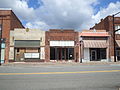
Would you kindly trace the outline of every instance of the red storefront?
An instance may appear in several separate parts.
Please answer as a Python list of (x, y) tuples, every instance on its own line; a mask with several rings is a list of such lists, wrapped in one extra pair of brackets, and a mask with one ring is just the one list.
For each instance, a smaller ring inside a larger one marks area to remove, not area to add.
[(68, 61), (75, 62), (73, 61), (78, 62), (79, 60), (79, 46), (78, 41), (79, 43), (78, 36), (78, 32), (77, 32), (73, 30), (66, 30), (56, 29), (52, 29), (48, 31), (46, 31), (46, 38), (45, 42), (46, 46), (45, 45), (46, 49), (45, 47), (46, 56), (45, 54), (46, 61)]

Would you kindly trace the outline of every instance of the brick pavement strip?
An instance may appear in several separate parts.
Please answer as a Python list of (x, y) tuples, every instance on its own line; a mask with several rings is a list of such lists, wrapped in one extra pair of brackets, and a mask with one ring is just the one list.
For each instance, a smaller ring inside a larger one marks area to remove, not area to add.
[(49, 66), (53, 65), (51, 66), (58, 65), (66, 65), (64, 66), (69, 65), (75, 65), (73, 66), (78, 65), (120, 65), (120, 62), (102, 62), (96, 61), (98, 62), (91, 61), (93, 62), (85, 62), (81, 63), (77, 62), (78, 63), (74, 62), (14, 62), (10, 63), (2, 64), (2, 66), (20, 66), (20, 65), (24, 66), (22, 65), (27, 66), (40, 66), (40, 65), (44, 66), (49, 65), (47, 66), (51, 65)]

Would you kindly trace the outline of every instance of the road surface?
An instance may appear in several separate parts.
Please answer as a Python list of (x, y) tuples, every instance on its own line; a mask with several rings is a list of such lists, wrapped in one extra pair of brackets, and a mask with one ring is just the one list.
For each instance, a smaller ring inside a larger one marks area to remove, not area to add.
[(0, 90), (120, 90), (118, 89), (120, 86), (120, 65), (88, 65), (82, 66), (76, 65), (78, 66), (72, 65), (67, 66), (63, 65), (53, 66), (46, 65), (46, 66), (7, 66), (0, 66)]

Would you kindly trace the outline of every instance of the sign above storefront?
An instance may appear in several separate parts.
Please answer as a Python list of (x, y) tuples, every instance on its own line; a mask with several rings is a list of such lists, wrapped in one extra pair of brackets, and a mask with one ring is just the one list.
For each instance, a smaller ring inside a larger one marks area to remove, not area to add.
[(74, 46), (74, 41), (50, 41), (50, 46)]

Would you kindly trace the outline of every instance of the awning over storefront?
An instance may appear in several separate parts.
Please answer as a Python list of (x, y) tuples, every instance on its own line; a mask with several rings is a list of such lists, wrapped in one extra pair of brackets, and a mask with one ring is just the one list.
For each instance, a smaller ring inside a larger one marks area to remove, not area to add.
[(35, 47), (33, 48), (37, 47), (40, 47), (40, 41), (38, 40), (17, 40), (16, 39), (15, 44), (14, 46), (17, 47), (32, 47), (30, 48)]
[(83, 40), (84, 44), (84, 47), (87, 48), (106, 48), (107, 47), (107, 43), (106, 40)]

